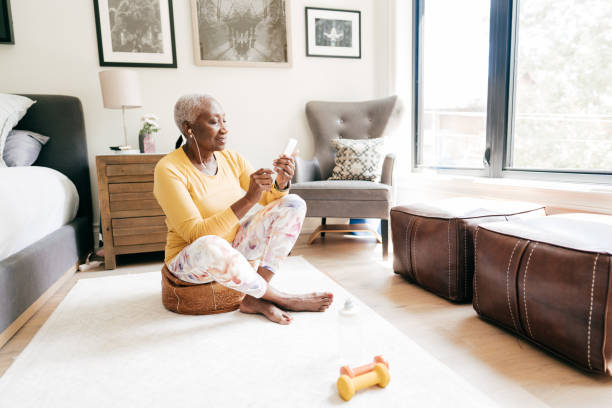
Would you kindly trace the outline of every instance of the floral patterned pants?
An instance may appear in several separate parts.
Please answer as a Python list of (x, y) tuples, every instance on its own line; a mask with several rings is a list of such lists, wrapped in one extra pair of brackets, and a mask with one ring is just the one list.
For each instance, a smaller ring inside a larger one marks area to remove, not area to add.
[(167, 265), (171, 273), (181, 280), (192, 283), (205, 283), (216, 281), (225, 286), (258, 298), (264, 295), (267, 289), (267, 282), (256, 272), (258, 265), (276, 273), (282, 260), (289, 254), (300, 233), (306, 211), (306, 203), (296, 194), (289, 194), (270, 203), (241, 224), (232, 244), (215, 235), (202, 236), (183, 249)]

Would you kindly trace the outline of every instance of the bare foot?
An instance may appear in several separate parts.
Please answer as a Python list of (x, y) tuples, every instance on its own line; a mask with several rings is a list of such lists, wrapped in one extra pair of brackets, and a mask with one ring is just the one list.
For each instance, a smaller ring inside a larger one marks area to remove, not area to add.
[(328, 292), (315, 292), (313, 293), (296, 295), (294, 294), (283, 294), (278, 301), (274, 302), (281, 308), (294, 311), (302, 311), (323, 312), (333, 303), (333, 294)]
[(286, 325), (290, 323), (292, 319), (290, 315), (280, 309), (275, 305), (262, 299), (258, 299), (251, 296), (247, 295), (240, 304), (239, 310), (244, 313), (255, 314), (261, 314), (270, 320), (279, 324)]

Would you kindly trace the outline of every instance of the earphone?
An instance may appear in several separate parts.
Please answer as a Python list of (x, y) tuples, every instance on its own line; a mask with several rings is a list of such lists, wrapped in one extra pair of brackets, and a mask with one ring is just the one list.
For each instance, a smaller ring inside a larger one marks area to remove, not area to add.
[[(198, 151), (198, 154), (200, 159), (200, 163), (203, 168), (207, 169), (207, 167), (203, 162), (201, 156), (201, 155), (197, 141), (196, 142), (196, 147)], [(189, 129), (188, 132), (191, 138), (193, 138), (195, 142), (195, 139), (193, 133), (191, 129)]]

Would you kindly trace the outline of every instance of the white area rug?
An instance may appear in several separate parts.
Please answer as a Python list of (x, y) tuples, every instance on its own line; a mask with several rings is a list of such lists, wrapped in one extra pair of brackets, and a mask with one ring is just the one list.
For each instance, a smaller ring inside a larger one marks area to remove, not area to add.
[[(349, 405), (353, 407), (491, 407), (496, 405), (357, 299), (358, 316), (346, 317), (338, 313), (349, 293), (300, 257), (290, 257), (273, 283), (284, 290), (293, 292), (331, 290), (335, 296), (334, 306), (324, 313), (293, 313), (294, 321), (288, 327), (274, 324), (259, 316), (245, 315), (238, 312), (206, 316), (183, 316), (166, 311), (161, 304), (159, 272), (80, 280), (0, 380), (0, 407), (206, 407), (321, 407)], [(390, 362), (391, 383), (384, 390), (376, 387), (358, 392), (350, 402), (345, 402), (337, 395), (336, 386), (340, 365), (364, 365), (380, 353)]]

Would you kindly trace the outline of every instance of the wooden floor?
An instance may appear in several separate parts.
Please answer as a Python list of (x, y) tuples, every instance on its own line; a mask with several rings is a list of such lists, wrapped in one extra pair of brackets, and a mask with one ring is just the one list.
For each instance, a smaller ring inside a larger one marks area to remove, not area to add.
[[(510, 334), (479, 319), (470, 305), (455, 305), (405, 281), (393, 273), (391, 261), (382, 261), (381, 246), (371, 237), (346, 237), (329, 234), (323, 239), (317, 239), (313, 245), (307, 245), (307, 235), (301, 236), (291, 255), (300, 255), (334, 279), (426, 350), (502, 406), (511, 407), (551, 406), (558, 407), (605, 407), (612, 405), (612, 379), (584, 373), (551, 356)], [(158, 253), (119, 257), (117, 270), (79, 273), (56, 293), (0, 351), (0, 375), (3, 374), (78, 280), (110, 275), (148, 272), (161, 269), (163, 254)]]

